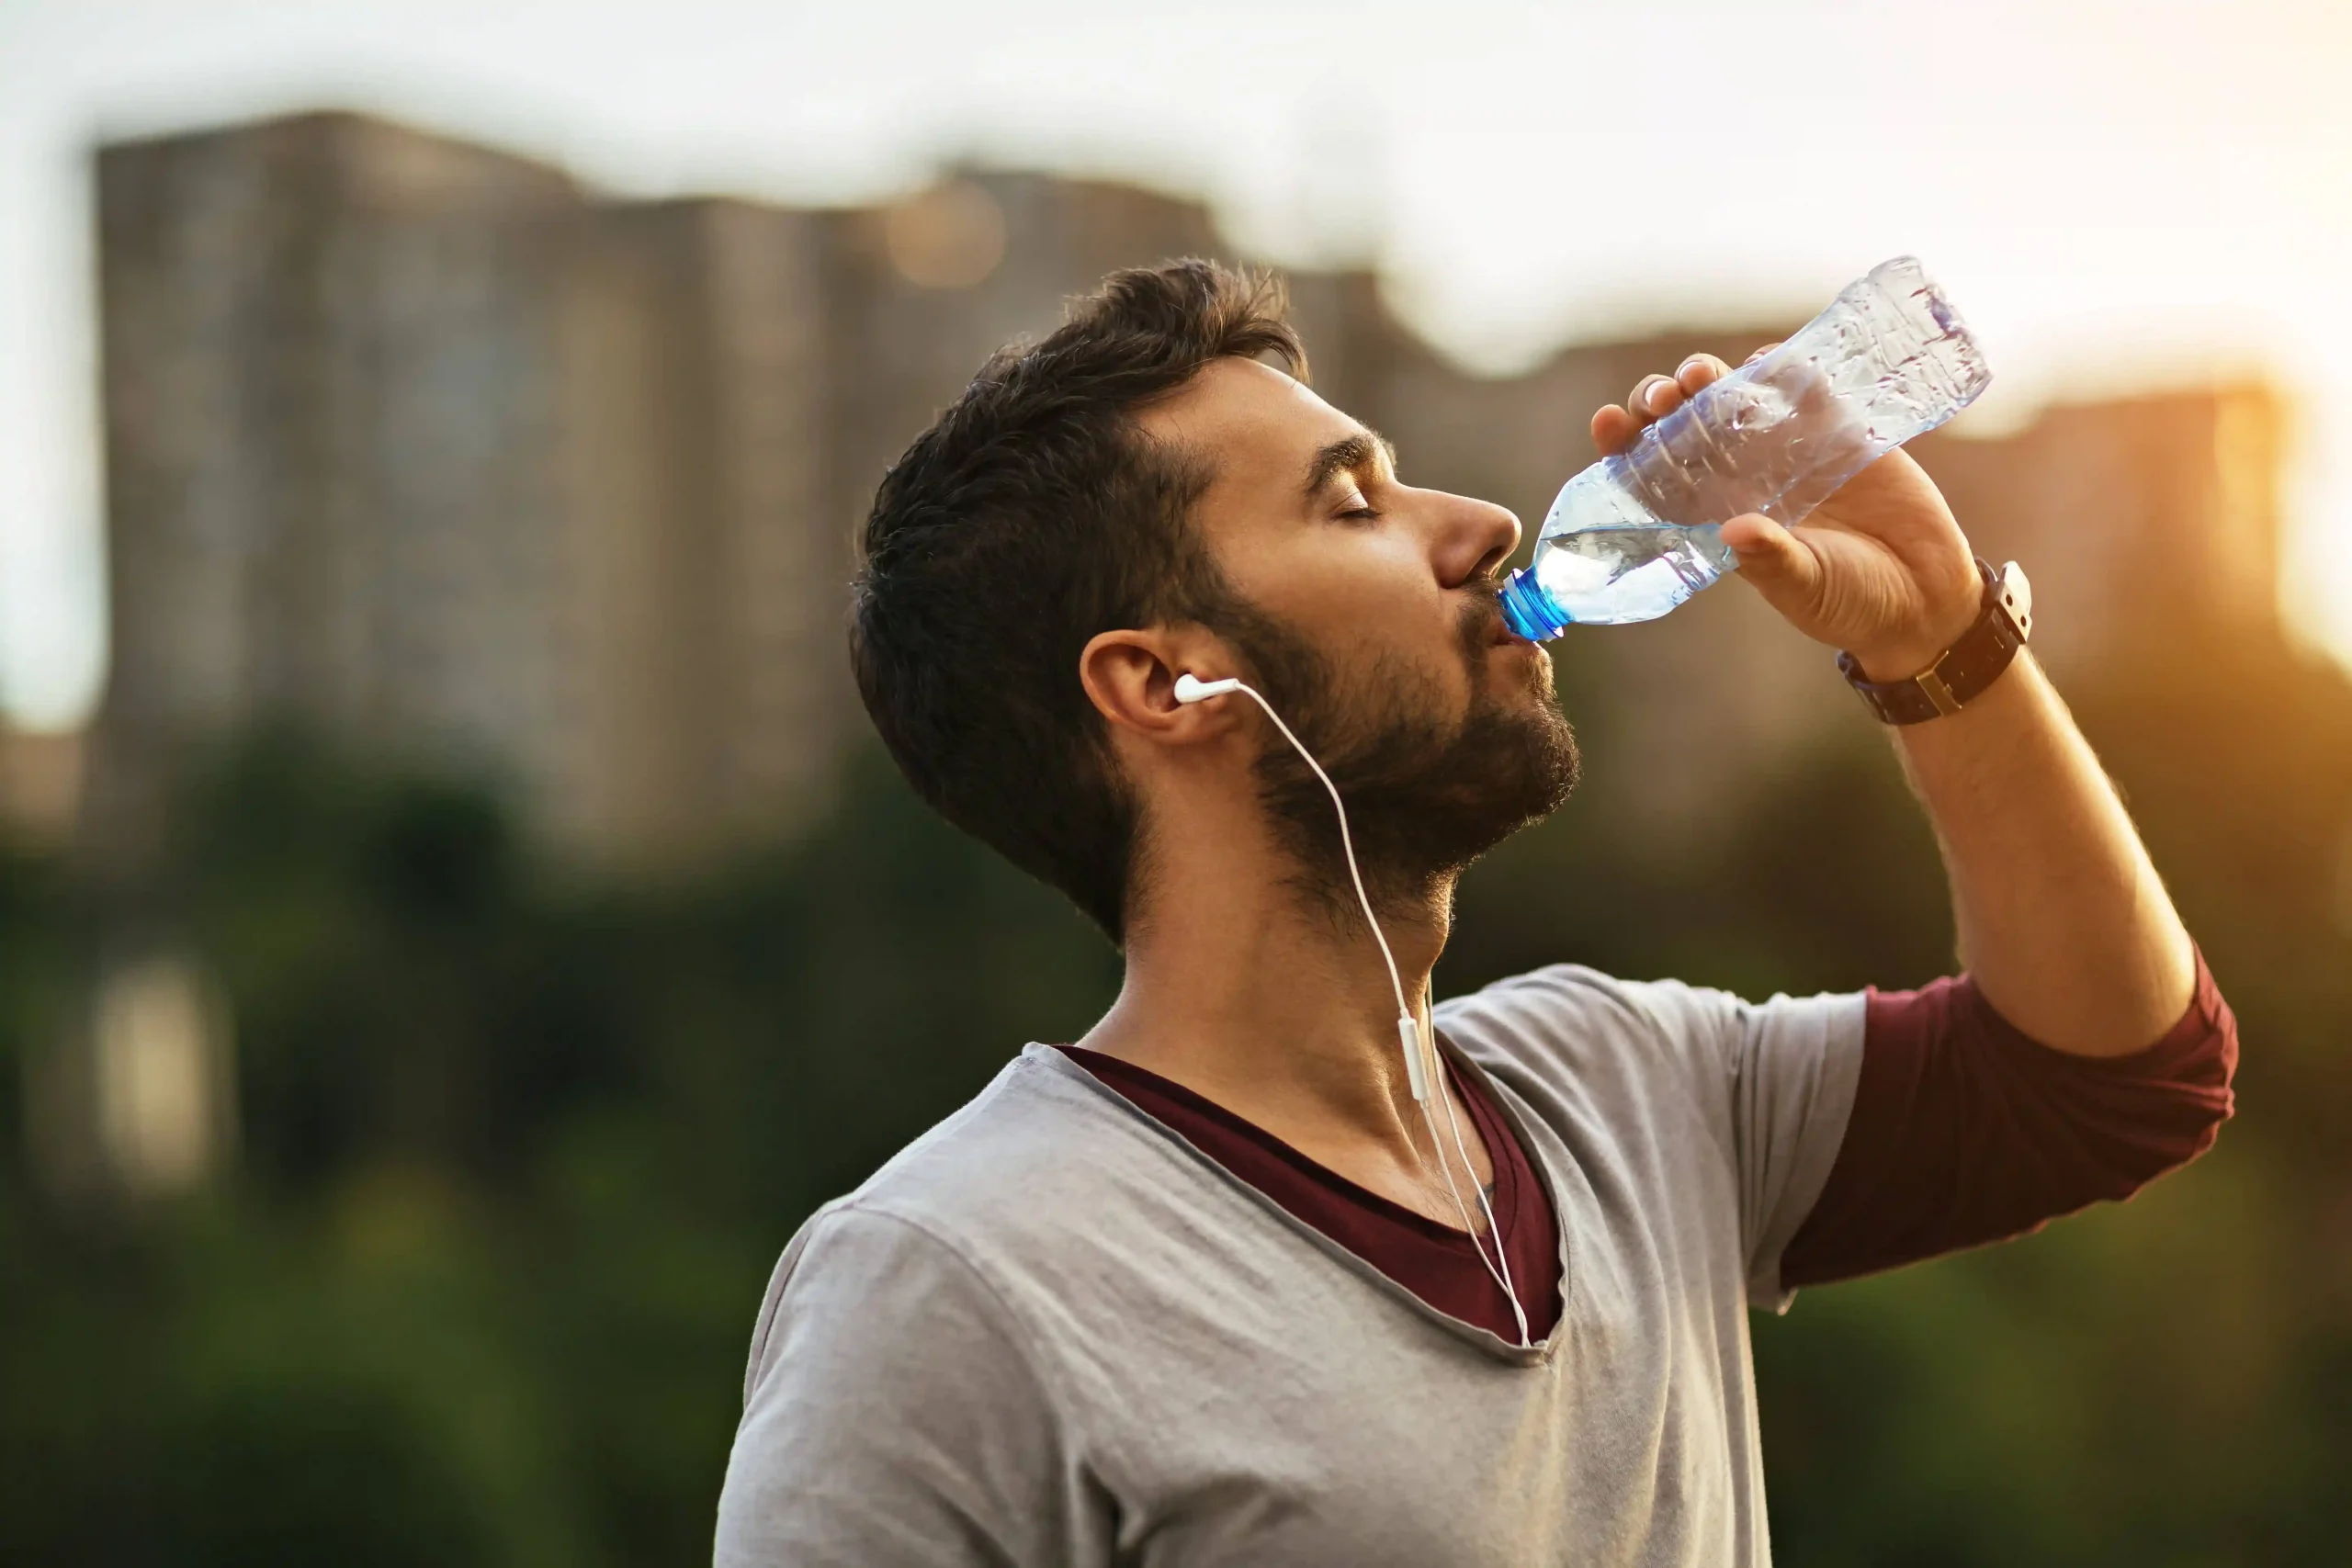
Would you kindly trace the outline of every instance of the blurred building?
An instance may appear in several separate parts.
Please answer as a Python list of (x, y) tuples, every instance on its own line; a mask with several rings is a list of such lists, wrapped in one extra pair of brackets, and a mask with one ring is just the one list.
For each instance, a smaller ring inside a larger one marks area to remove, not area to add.
[(74, 829), (81, 802), (85, 737), (81, 731), (34, 731), (16, 729), (0, 719), (0, 840), (46, 849), (68, 841)]
[(377, 750), (424, 750), (500, 778), (566, 844), (625, 860), (670, 859), (707, 839), (776, 827), (801, 807), (842, 707), (828, 685), (832, 567), (815, 559), (820, 360), (815, 227), (806, 216), (717, 202), (602, 206), (545, 166), (353, 116), (321, 115), (103, 150), (99, 178), (113, 644), (97, 758), (97, 827), (136, 840), (188, 747), (267, 719), (291, 718)]
[(2278, 636), (2285, 412), (2276, 394), (2257, 384), (2052, 408), (2026, 430), (1998, 440), (1971, 440), (1938, 434), (1917, 449), (1982, 554), (1996, 561), (2013, 557), (2027, 564), (2043, 617), (2036, 631), (2036, 651), (2060, 674), (2094, 674), (2104, 661), (2145, 655), (2152, 648), (2195, 649), (2226, 637), (2260, 637), (2266, 645)]
[(656, 868), (789, 829), (823, 799), (845, 741), (863, 725), (847, 683), (841, 616), (849, 531), (887, 464), (996, 343), (1055, 321), (1062, 300), (1116, 265), (1212, 247), (1202, 209), (1122, 187), (1013, 175), (953, 181), (888, 210), (813, 213), (722, 200), (605, 202), (546, 166), (354, 115), (324, 114), (104, 148), (98, 162), (113, 649), (100, 728), (95, 824), (103, 838), (134, 845), (152, 826), (159, 793), (193, 746), (266, 719), (294, 718), (378, 750), (424, 750), (502, 778), (560, 844), (600, 859)]
[[(114, 656), (97, 739), (93, 828), (130, 846), (188, 748), (272, 716), (295, 716), (366, 748), (436, 752), (503, 778), (554, 841), (585, 856), (647, 869), (684, 864), (748, 839), (786, 833), (824, 802), (842, 752), (865, 729), (847, 680), (841, 624), (849, 535), (886, 467), (999, 343), (1051, 330), (1066, 299), (1117, 266), (1221, 249), (1203, 206), (1141, 189), (1025, 175), (963, 175), (886, 209), (808, 212), (729, 200), (606, 201), (547, 166), (360, 117), (325, 114), (104, 148), (98, 161)], [(2277, 414), (2259, 391), (2230, 391), (2062, 410), (2004, 441), (1933, 436), (1917, 446), (1987, 553), (2018, 556), (2034, 573), (2052, 662), (2087, 669), (2151, 629), (2275, 615)], [(1526, 377), (1482, 379), (1454, 367), (1397, 322), (1368, 274), (1295, 275), (1292, 288), (1320, 389), (1396, 440), (1413, 481), (1495, 497), (1535, 527), (1561, 479), (1588, 460), (1590, 411), (1702, 346), (1737, 358), (1770, 333), (1686, 333), (1569, 350)], [(1730, 778), (1770, 769), (1826, 727), (1866, 723), (1817, 650), (1732, 586), (1656, 625), (1565, 638), (1571, 689), (1612, 716), (1591, 780), (1669, 818), (1702, 813)]]
[(186, 747), (268, 718), (293, 717), (373, 740), (417, 737), (493, 758), (528, 784), (555, 768), (562, 719), (559, 512), (565, 477), (553, 429), (563, 370), (554, 352), (564, 230), (581, 204), (567, 178), (533, 164), (347, 116), (324, 116), (104, 149), (97, 161), (111, 624), (110, 674), (99, 724), (92, 828), (109, 841), (139, 829)]

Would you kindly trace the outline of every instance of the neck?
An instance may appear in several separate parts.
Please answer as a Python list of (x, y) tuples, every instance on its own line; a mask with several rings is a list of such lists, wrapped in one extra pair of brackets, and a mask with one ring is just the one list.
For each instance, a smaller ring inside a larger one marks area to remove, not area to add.
[[(1340, 868), (1336, 872), (1344, 903), (1301, 896), (1296, 872), (1225, 863), (1259, 856), (1207, 853), (1161, 860), (1153, 869), (1149, 909), (1127, 932), (1125, 978), (1117, 1002), (1082, 1042), (1182, 1083), (1308, 1153), (1369, 1138), (1408, 1159), (1425, 1142), (1397, 1036), (1397, 1004), (1386, 964)], [(1408, 1005), (1418, 1013), (1429, 976), (1447, 935), (1452, 890), (1450, 876), (1409, 900), (1392, 899), (1376, 908)]]

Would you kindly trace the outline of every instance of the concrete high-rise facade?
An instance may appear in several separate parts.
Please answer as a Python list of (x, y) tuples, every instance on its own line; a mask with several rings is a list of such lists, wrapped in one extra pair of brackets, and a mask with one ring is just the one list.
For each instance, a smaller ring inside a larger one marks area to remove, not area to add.
[(375, 750), (425, 753), (502, 779), (556, 844), (602, 861), (656, 869), (789, 829), (825, 798), (845, 742), (863, 723), (848, 683), (842, 620), (851, 531), (887, 465), (998, 342), (1052, 326), (1064, 300), (1116, 266), (1214, 248), (1202, 208), (1125, 187), (1012, 175), (956, 179), (887, 209), (820, 213), (721, 200), (601, 201), (547, 166), (354, 115), (322, 114), (105, 148), (98, 160), (112, 625), (111, 673), (98, 728), (94, 829), (135, 844), (190, 746), (283, 716)]
[(97, 164), (112, 634), (96, 762), (93, 829), (139, 836), (185, 747), (276, 716), (378, 740), (418, 737), (494, 761), (524, 782), (544, 772), (555, 749), (552, 690), (562, 650), (553, 635), (562, 478), (552, 431), (560, 387), (551, 284), (580, 201), (568, 179), (537, 164), (351, 117), (319, 116), (104, 149)]
[[(375, 750), (430, 750), (503, 777), (553, 843), (597, 861), (658, 870), (792, 829), (827, 799), (842, 753), (866, 729), (847, 679), (842, 622), (851, 535), (886, 467), (997, 344), (1052, 329), (1066, 302), (1115, 267), (1222, 249), (1200, 204), (1135, 188), (1028, 175), (963, 175), (886, 209), (810, 212), (723, 199), (610, 202), (544, 165), (351, 115), (316, 115), (104, 149), (98, 166), (114, 657), (94, 759), (90, 829), (131, 843), (187, 746), (282, 715)], [(1915, 446), (1985, 552), (2024, 558), (2037, 581), (2045, 652), (2063, 675), (2123, 651), (2148, 626), (2272, 625), (2278, 543), (2278, 409), (2256, 389), (2061, 409), (2001, 441), (1928, 436)], [(1482, 379), (1453, 367), (1399, 324), (1368, 274), (1294, 275), (1291, 290), (1321, 391), (1398, 442), (1408, 480), (1501, 500), (1534, 529), (1560, 480), (1588, 461), (1590, 411), (1699, 347), (1738, 358), (1770, 333), (1677, 333), (1566, 351), (1524, 377)], [(1735, 584), (1654, 626), (1571, 636), (1557, 647), (1573, 692), (1609, 709), (1613, 742), (1591, 780), (1668, 818), (1705, 814), (1725, 774), (1763, 769), (1827, 727), (1868, 723), (1815, 649)]]
[(85, 736), (78, 731), (23, 731), (0, 720), (0, 852), (28, 845), (43, 849), (71, 841), (80, 805)]
[(686, 863), (732, 840), (783, 831), (823, 797), (847, 716), (842, 690), (837, 606), (845, 561), (830, 500), (826, 415), (831, 393), (820, 310), (824, 225), (809, 215), (713, 200), (600, 209), (578, 220), (561, 283), (557, 465), (564, 488), (554, 527), (563, 563), (550, 611), (549, 637), (563, 654), (549, 695), (553, 747), (529, 803), (557, 843), (647, 867)]

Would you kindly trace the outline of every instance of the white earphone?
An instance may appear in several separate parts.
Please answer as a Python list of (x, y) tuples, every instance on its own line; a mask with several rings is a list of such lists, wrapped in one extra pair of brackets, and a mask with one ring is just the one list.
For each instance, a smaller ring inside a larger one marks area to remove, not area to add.
[(1237, 677), (1207, 682), (1189, 671), (1179, 675), (1174, 684), (1173, 695), (1180, 704), (1189, 705), (1241, 689), (1243, 684)]
[[(1358, 900), (1386, 966), (1398, 1010), (1397, 1030), (1405, 1057), (1411, 1097), (1419, 1108), (1450, 1195), (1480, 1260), (1509, 1300), (1523, 1347), (1532, 1346), (1529, 1325), (1512, 1282), (1499, 1227), (1484, 1190), (1472, 1183), (1494, 1247), (1492, 1258), (1480, 1242), (1443, 1152), (1429, 1101), (1440, 1069), (1431, 1032), (1425, 1034), (1403, 992), (1400, 974), (1367, 894), (1355, 859), (1345, 807), (1339, 791), (1319, 763), (1261, 694), (1238, 677), (1205, 681), (1188, 671), (1178, 674), (1172, 694), (1177, 703), (1187, 705), (1238, 692), (1250, 696), (1306, 762), (1329, 793), (1338, 817), (1343, 852)], [(1441, 1094), (1454, 1145), (1466, 1175), (1475, 1172), (1450, 1098)]]

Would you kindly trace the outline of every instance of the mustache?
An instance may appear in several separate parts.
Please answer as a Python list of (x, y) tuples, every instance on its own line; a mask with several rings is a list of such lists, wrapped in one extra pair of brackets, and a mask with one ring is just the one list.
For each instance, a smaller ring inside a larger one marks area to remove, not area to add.
[(1462, 591), (1467, 595), (1457, 618), (1456, 639), (1465, 658), (1476, 660), (1504, 623), (1500, 604), (1501, 580), (1488, 575), (1464, 583)]

